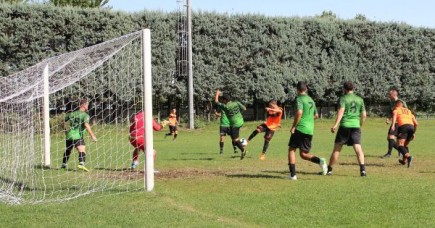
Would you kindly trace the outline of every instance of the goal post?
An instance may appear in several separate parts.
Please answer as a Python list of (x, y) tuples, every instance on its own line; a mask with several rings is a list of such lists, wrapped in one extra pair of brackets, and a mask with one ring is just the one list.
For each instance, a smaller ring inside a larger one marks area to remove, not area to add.
[[(15, 204), (24, 203), (59, 202), (94, 193), (117, 193), (135, 191), (153, 191), (154, 185), (152, 80), (151, 57), (151, 33), (149, 29), (144, 29), (85, 48), (46, 59), (35, 65), (6, 77), (0, 77), (0, 202)], [(145, 112), (145, 155), (139, 151), (139, 165), (133, 166), (133, 151), (137, 151), (130, 137), (131, 117), (139, 112)], [(84, 123), (88, 123), (93, 134), (98, 138), (97, 143), (88, 131)], [(80, 118), (79, 123), (70, 120)], [(71, 133), (70, 129), (79, 129)]]
[(145, 181), (144, 180), (145, 186), (144, 186), (147, 191), (152, 191), (154, 187), (154, 153), (153, 155), (154, 148), (153, 144), (152, 107), (152, 87), (151, 54), (151, 35), (149, 29), (144, 29), (142, 32), (142, 44), (143, 64), (144, 86), (144, 95), (143, 93), (144, 100), (143, 104), (145, 115), (145, 128), (146, 148), (145, 146), (146, 154), (146, 162), (145, 171), (146, 175), (144, 175)]

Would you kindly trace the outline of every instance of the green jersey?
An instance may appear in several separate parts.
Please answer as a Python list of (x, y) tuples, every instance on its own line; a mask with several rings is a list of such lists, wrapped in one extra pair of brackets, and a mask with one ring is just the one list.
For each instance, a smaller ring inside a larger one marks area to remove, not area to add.
[(316, 113), (317, 115), (317, 109), (315, 103), (311, 97), (305, 94), (301, 95), (298, 95), (297, 99), (296, 100), (296, 108), (298, 111), (301, 110), (302, 114), (301, 118), (296, 127), (296, 131), (297, 130), (305, 134), (312, 135), (313, 135), (314, 131), (314, 117)]
[(218, 107), (217, 110), (221, 115), (220, 118), (220, 126), (224, 127), (228, 127), (230, 126), (230, 122), (225, 112), (226, 111), (221, 110), (223, 109)]
[(228, 118), (230, 123), (230, 127), (240, 127), (242, 126), (244, 122), (243, 117), (241, 111), (247, 110), (246, 109), (246, 107), (239, 102), (233, 101), (231, 101), (226, 104), (218, 103), (217, 102), (218, 108), (219, 108), (225, 113)]
[(361, 121), (361, 114), (364, 110), (365, 112), (365, 107), (364, 102), (362, 98), (352, 93), (348, 93), (340, 98), (339, 107), (340, 108), (344, 108), (344, 114), (342, 120), (341, 118), (340, 126), (342, 126), (348, 128), (360, 128), (361, 126), (360, 119)]
[(79, 110), (66, 114), (65, 118), (65, 122), (69, 121), (70, 123), (70, 127), (67, 132), (66, 136), (66, 140), (77, 140), (83, 138), (83, 134), (85, 129), (85, 123), (89, 123), (90, 119), (89, 115), (87, 113), (80, 110)]

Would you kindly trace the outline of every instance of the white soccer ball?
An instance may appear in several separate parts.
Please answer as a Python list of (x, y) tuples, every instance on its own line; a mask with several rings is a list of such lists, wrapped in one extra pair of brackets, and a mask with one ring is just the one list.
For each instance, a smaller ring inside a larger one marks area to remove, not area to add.
[(242, 145), (243, 146), (247, 146), (248, 145), (248, 141), (244, 138), (241, 138), (240, 141)]

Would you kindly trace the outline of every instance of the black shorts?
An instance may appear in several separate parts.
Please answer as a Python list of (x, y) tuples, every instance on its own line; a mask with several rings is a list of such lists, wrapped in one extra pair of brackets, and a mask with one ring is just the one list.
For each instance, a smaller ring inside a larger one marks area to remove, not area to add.
[(265, 132), (264, 139), (268, 140), (269, 141), (271, 140), (274, 134), (274, 131), (270, 130), (266, 125), (266, 124), (263, 123), (263, 124), (257, 126), (257, 129), (259, 129), (259, 132)]
[(303, 151), (309, 152), (311, 149), (311, 147), (312, 135), (305, 134), (297, 130), (295, 130), (295, 133), (291, 135), (288, 145), (289, 147), (294, 148), (298, 148)]
[(232, 139), (236, 139), (239, 138), (240, 132), (240, 128), (242, 127), (230, 127), (230, 132), (229, 136), (230, 135)]
[(170, 133), (175, 133), (177, 130), (177, 126), (169, 126)]
[(85, 146), (85, 142), (83, 138), (76, 140), (66, 140), (66, 148), (68, 149), (72, 149), (74, 147), (83, 146), (81, 145)]
[(231, 134), (231, 128), (227, 126), (220, 126), (220, 136), (232, 135)]
[(398, 125), (396, 122), (395, 126), (395, 130), (393, 132), (392, 127), (392, 125), (390, 125), (390, 127), (388, 131), (388, 135), (392, 135), (397, 136), (398, 134)]
[(413, 138), (415, 130), (414, 131), (414, 126), (409, 124), (407, 124), (400, 126), (398, 129), (398, 133), (397, 138), (400, 139), (406, 139), (406, 141), (411, 141)]
[(353, 128), (339, 127), (338, 131), (336, 135), (335, 142), (337, 144), (345, 144), (348, 146), (352, 146), (355, 144), (361, 144), (361, 129), (359, 128)]

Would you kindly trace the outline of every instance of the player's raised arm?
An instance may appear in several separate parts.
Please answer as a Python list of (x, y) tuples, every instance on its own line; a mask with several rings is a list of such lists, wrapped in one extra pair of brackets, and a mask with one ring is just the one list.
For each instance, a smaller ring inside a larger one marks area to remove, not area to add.
[(215, 99), (214, 98), (215, 103), (219, 103), (219, 95), (221, 94), (220, 90), (216, 90)]

